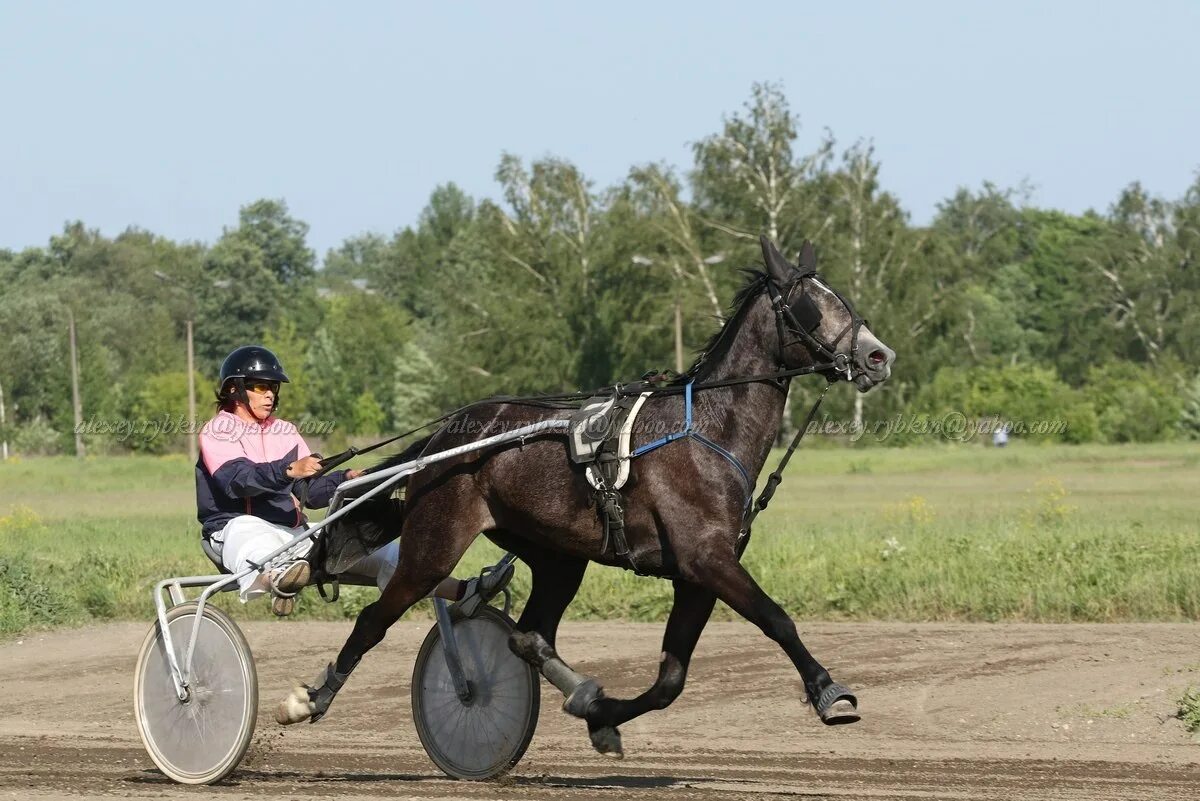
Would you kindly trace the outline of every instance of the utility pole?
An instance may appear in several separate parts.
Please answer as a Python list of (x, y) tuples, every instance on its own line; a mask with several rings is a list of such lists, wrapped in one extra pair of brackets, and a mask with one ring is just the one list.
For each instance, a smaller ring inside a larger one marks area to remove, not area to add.
[(2, 383), (0, 385), (0, 460), (6, 461), (8, 458), (8, 443), (5, 430), (6, 426), (6, 413)]
[(684, 371), (683, 361), (684, 357), (683, 353), (682, 330), (682, 308), (681, 299), (677, 289), (675, 298), (674, 309), (675, 351), (675, 369), (676, 373), (682, 375)]
[[(684, 368), (682, 309), (682, 280), (688, 277), (681, 269), (676, 261), (672, 260), (669, 264), (674, 278), (674, 334), (675, 372), (682, 375)], [(641, 255), (635, 254), (631, 258), (632, 263), (639, 266), (650, 267), (656, 264), (656, 260)]]
[(197, 445), (197, 436), (193, 430), (196, 419), (196, 400), (194, 374), (194, 355), (193, 320), (189, 318), (186, 323), (187, 364), (188, 382), (188, 431), (187, 435), (189, 459), (193, 462), (198, 459)]
[(76, 329), (73, 311), (68, 310), (69, 324), (69, 335), (74, 422), (76, 457), (81, 458), (85, 456), (85, 451), (82, 433), (82, 410), (79, 386), (78, 365), (76, 338)]
[[(154, 270), (153, 273), (157, 279), (172, 286), (174, 290), (181, 293), (186, 298), (188, 314), (185, 324), (187, 357), (188, 411), (187, 441), (189, 458), (194, 462), (198, 457), (196, 432), (193, 430), (196, 422), (196, 398), (194, 374), (194, 313), (195, 301), (190, 291), (178, 280), (159, 270)], [(219, 286), (221, 282), (214, 282), (214, 286)]]

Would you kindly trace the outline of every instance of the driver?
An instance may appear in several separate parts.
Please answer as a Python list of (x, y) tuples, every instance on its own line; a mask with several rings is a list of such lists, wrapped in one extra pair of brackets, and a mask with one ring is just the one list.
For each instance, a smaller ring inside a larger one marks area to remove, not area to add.
[[(196, 466), (198, 520), (202, 526), (202, 536), (220, 556), (222, 566), (232, 574), (261, 563), (272, 552), (305, 530), (308, 524), (298, 501), (302, 484), (307, 484), (307, 507), (315, 509), (327, 507), (338, 484), (361, 475), (359, 470), (335, 471), (314, 479), (322, 467), (293, 424), (273, 416), (279, 404), (281, 384), (289, 381), (274, 353), (262, 346), (240, 346), (226, 357), (221, 367), (216, 416), (203, 426), (199, 436), (200, 456)], [(275, 560), (275, 567), (239, 578), (240, 599), (244, 602), (268, 592), (273, 595), (272, 610), (278, 616), (288, 616), (294, 609), (296, 594), (311, 580), (312, 567), (304, 558), (313, 544), (305, 540)], [(353, 573), (375, 577), (381, 592), (395, 572), (399, 556), (399, 542), (394, 540), (353, 565)], [(466, 595), (469, 583), (449, 576), (434, 590), (434, 595), (456, 601)]]

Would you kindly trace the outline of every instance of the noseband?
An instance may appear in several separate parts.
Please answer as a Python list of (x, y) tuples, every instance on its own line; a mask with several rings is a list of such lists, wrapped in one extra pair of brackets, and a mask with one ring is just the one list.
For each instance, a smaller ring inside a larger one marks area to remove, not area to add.
[[(859, 348), (859, 331), (868, 322), (858, 314), (849, 300), (827, 284), (814, 269), (799, 275), (783, 288), (768, 274), (766, 279), (776, 320), (779, 343), (778, 361), (781, 369), (786, 366), (785, 351), (791, 344), (806, 344), (815, 360), (822, 357), (834, 371), (844, 374), (847, 382), (864, 373), (856, 365)], [(821, 323), (821, 314), (816, 302), (801, 288), (805, 277), (820, 282), (821, 287), (835, 296), (844, 306), (850, 318), (848, 322), (831, 342), (824, 341), (814, 333)], [(802, 291), (796, 301), (803, 319), (799, 319), (793, 310), (791, 297), (798, 286)], [(850, 334), (850, 354), (836, 352), (837, 345)], [(793, 337), (789, 342), (788, 333)]]

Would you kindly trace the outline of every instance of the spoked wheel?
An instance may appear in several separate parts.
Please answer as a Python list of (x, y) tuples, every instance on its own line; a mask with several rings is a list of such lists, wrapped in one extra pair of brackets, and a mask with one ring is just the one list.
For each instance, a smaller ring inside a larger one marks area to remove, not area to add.
[[(222, 612), (206, 605), (201, 620), (193, 660), (187, 700), (179, 701), (157, 621), (142, 644), (135, 671), (135, 715), (142, 741), (153, 762), (170, 778), (184, 784), (207, 784), (219, 781), (235, 769), (244, 756), (254, 731), (258, 704), (258, 685), (254, 661), (249, 647), (237, 626)], [(182, 666), (196, 616), (197, 604), (191, 603), (173, 607), (166, 615), (177, 657)]]
[(531, 741), (538, 719), (540, 700), (538, 675), (533, 668), (510, 651), (507, 641), (514, 622), (496, 608), (484, 606), (474, 617), (454, 619), (453, 632), (471, 695), (465, 701), (457, 695), (447, 664), (440, 629), (435, 625), (424, 640), (415, 662), (412, 684), (412, 709), (418, 736), (430, 759), (449, 776), (467, 780), (483, 780), (500, 776), (517, 764)]

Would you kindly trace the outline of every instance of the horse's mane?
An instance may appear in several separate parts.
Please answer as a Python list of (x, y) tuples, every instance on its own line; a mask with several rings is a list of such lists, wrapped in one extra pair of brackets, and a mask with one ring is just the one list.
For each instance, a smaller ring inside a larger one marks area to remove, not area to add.
[(402, 463), (419, 457), (437, 432), (423, 437), (411, 443), (402, 451), (386, 458), (370, 468), (367, 472), (374, 472), (398, 465)]
[(768, 276), (764, 271), (752, 268), (743, 268), (742, 272), (746, 279), (744, 284), (735, 295), (729, 307), (731, 311), (725, 322), (705, 343), (695, 361), (687, 371), (672, 383), (685, 383), (697, 377), (704, 366), (723, 355), (732, 344), (732, 332), (737, 329), (748, 311), (754, 298), (758, 296), (764, 288)]

